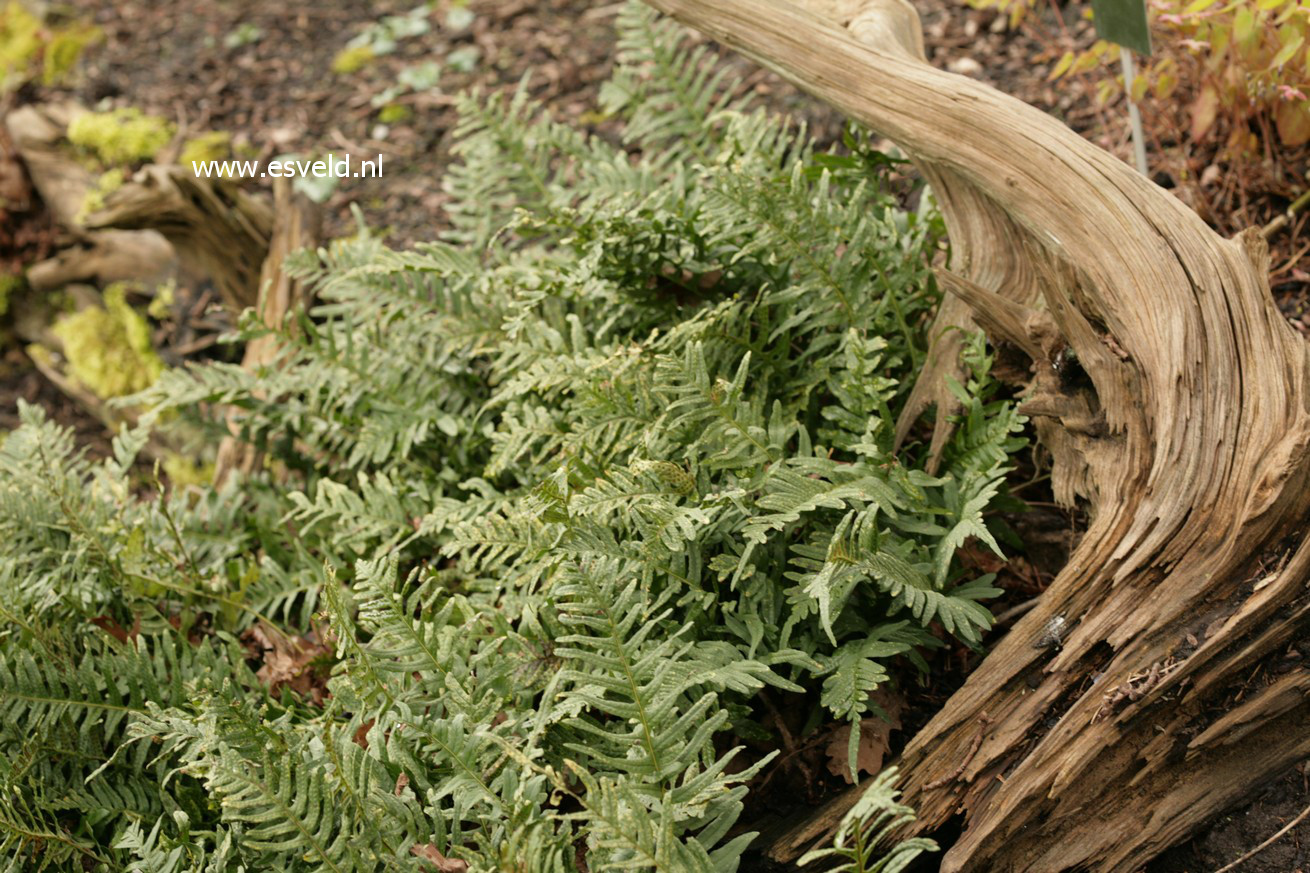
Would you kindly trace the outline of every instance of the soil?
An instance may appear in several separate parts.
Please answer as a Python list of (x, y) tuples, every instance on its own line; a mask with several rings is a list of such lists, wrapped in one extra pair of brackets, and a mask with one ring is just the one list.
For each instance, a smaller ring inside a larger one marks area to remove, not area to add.
[[(1273, 782), (1251, 803), (1222, 817), (1194, 839), (1167, 851), (1146, 868), (1149, 873), (1212, 873), (1271, 837), (1304, 810), (1310, 797), (1310, 761), (1291, 769)], [(1310, 870), (1310, 818), (1299, 824), (1253, 858), (1236, 868), (1241, 873), (1303, 873)]]
[[(451, 159), (456, 95), (469, 88), (493, 93), (524, 86), (556, 116), (607, 138), (614, 134), (597, 107), (597, 87), (609, 76), (615, 50), (612, 25), (622, 3), (593, 4), (582, 0), (469, 0), (467, 22), (449, 18), (444, 4), (430, 17), (432, 28), (350, 75), (330, 72), (332, 59), (364, 28), (386, 15), (406, 13), (419, 0), (329, 0), (288, 6), (251, 0), (79, 0), (75, 8), (105, 31), (105, 43), (90, 52), (70, 93), (30, 87), (16, 95), (19, 102), (71, 96), (89, 106), (132, 106), (169, 118), (190, 134), (213, 130), (230, 132), (238, 149), (264, 160), (286, 153), (385, 156), (382, 178), (345, 180), (325, 204), (328, 237), (353, 232), (352, 202), (396, 247), (434, 238), (445, 226), (440, 178)], [(1127, 161), (1131, 150), (1123, 100), (1099, 106), (1094, 95), (1104, 70), (1050, 82), (1051, 67), (1066, 50), (1088, 47), (1095, 37), (1078, 1), (1044, 7), (1013, 31), (993, 12), (970, 9), (958, 0), (913, 0), (921, 13), (930, 60), (938, 66), (979, 78), (1064, 120), (1080, 133)], [(1234, 175), (1212, 147), (1180, 146), (1188, 95), (1181, 94), (1167, 105), (1143, 104), (1155, 181), (1174, 191), (1224, 233), (1271, 221), (1301, 192), (1307, 161), (1306, 149)], [(1150, 873), (1209, 873), (1260, 843), (1299, 813), (1310, 799), (1304, 766), (1273, 782), (1264, 794), (1148, 866)], [(109, 440), (102, 424), (39, 375), (5, 329), (0, 360), (0, 428), (15, 426), (17, 399), (41, 405), (93, 454), (106, 454)], [(1040, 592), (1067, 555), (1078, 520), (1044, 502), (1039, 487), (1023, 494), (1037, 509), (1009, 520), (1031, 544), (1027, 555), (1004, 567), (1005, 610)], [(756, 827), (794, 816), (844, 784), (826, 767), (824, 744), (810, 738), (785, 751), (789, 762), (759, 796)], [(1277, 298), (1298, 329), (1310, 330), (1310, 263), (1301, 251), (1307, 231), (1304, 219), (1271, 240)], [(746, 77), (744, 86), (777, 111), (805, 120), (821, 142), (837, 140), (843, 119), (785, 83), (737, 58), (726, 59)], [(226, 325), (205, 303), (204, 289), (179, 289), (181, 315), (158, 327), (175, 349), (168, 363), (220, 354), (206, 340)], [(934, 654), (935, 685), (915, 693), (892, 740), (892, 753), (967, 676), (978, 656), (957, 644)], [(24, 213), (0, 217), (0, 273), (48, 254), (55, 232), (37, 204)], [(408, 64), (434, 59), (444, 61), (438, 87), (394, 99), (412, 113), (407, 119), (384, 126), (375, 100)], [(1246, 873), (1287, 873), (1310, 869), (1309, 821), (1239, 868)], [(772, 729), (803, 733), (790, 715), (809, 709), (778, 700)], [(15, 183), (0, 140), (0, 192)]]

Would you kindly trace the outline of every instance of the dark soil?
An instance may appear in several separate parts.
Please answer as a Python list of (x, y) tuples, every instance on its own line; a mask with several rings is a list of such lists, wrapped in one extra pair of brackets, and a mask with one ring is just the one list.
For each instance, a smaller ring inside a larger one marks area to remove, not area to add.
[[(604, 136), (612, 135), (595, 99), (614, 62), (613, 18), (622, 4), (574, 0), (471, 0), (472, 22), (457, 29), (448, 26), (444, 8), (435, 12), (429, 33), (400, 42), (398, 50), (347, 76), (330, 72), (331, 60), (361, 29), (387, 14), (405, 13), (419, 0), (327, 0), (293, 5), (254, 0), (77, 0), (76, 9), (102, 27), (107, 41), (89, 54), (71, 95), (87, 105), (134, 106), (169, 118), (189, 133), (229, 131), (238, 147), (264, 160), (283, 153), (349, 153), (360, 159), (384, 155), (383, 178), (346, 180), (326, 204), (328, 235), (352, 233), (351, 202), (398, 247), (434, 238), (445, 225), (440, 179), (451, 158), (455, 95), (466, 89), (507, 90), (521, 82), (558, 117)], [(1131, 151), (1123, 105), (1096, 105), (1097, 72), (1049, 83), (1050, 68), (1066, 49), (1089, 46), (1094, 37), (1076, 1), (1035, 14), (1016, 32), (1007, 31), (993, 13), (969, 9), (956, 0), (915, 0), (923, 19), (930, 59), (936, 65), (982, 79), (1061, 118), (1079, 132), (1127, 161)], [(1172, 106), (1143, 105), (1157, 182), (1172, 189), (1224, 233), (1269, 221), (1300, 193), (1307, 155), (1288, 156), (1207, 188), (1180, 179), (1198, 179), (1217, 159), (1213, 149), (1178, 147), (1183, 94)], [(1273, 834), (1310, 801), (1303, 770), (1276, 780), (1265, 794), (1146, 868), (1153, 873), (1210, 873)], [(780, 697), (768, 728), (795, 733), (783, 765), (757, 801), (758, 827), (799, 815), (844, 785), (826, 766), (823, 731), (807, 733), (798, 718), (811, 707)], [(1078, 520), (1044, 502), (1040, 484), (1020, 495), (1034, 503), (1034, 511), (1008, 519), (1029, 549), (1001, 571), (1008, 597), (995, 608), (999, 613), (1042, 591), (1067, 556)], [(108, 452), (105, 427), (40, 376), (11, 337), (5, 336), (0, 364), (0, 428), (14, 427), (18, 398), (42, 405), (95, 455)], [(892, 752), (941, 705), (977, 661), (977, 654), (957, 645), (934, 653), (934, 686), (913, 690), (900, 730), (892, 734)], [(835, 141), (844, 123), (835, 113), (744, 61), (731, 59), (752, 91), (774, 109), (805, 120), (821, 141)], [(475, 48), (476, 60), (463, 72), (444, 64), (438, 88), (396, 99), (413, 113), (407, 120), (381, 126), (373, 98), (393, 84), (403, 66)], [(1305, 301), (1310, 268), (1300, 253), (1306, 228), (1299, 224), (1271, 240), (1279, 301), (1301, 330), (1310, 324)], [(48, 254), (54, 233), (38, 204), (23, 214), (0, 214), (0, 273)], [(206, 339), (222, 329), (200, 288), (178, 290), (183, 312), (164, 326), (176, 347), (217, 355)], [(1244, 873), (1285, 873), (1310, 869), (1307, 822), (1240, 868)], [(14, 179), (0, 141), (0, 193)], [(32, 101), (67, 95), (29, 88), (18, 97)], [(242, 28), (259, 38), (244, 42), (230, 38)], [(987, 573), (986, 555), (969, 555)]]
[[(456, 95), (472, 88), (489, 92), (516, 88), (527, 74), (527, 90), (560, 118), (592, 132), (603, 132), (595, 94), (612, 70), (614, 18), (622, 4), (599, 5), (578, 0), (471, 0), (472, 24), (453, 30), (441, 10), (432, 16), (430, 32), (400, 42), (396, 53), (380, 56), (355, 73), (341, 74), (329, 70), (334, 56), (364, 28), (384, 16), (407, 12), (418, 0), (326, 0), (294, 9), (260, 0), (204, 2), (169, 0), (82, 0), (109, 41), (88, 59), (85, 78), (74, 94), (86, 104), (107, 99), (169, 117), (191, 131), (219, 130), (232, 133), (237, 147), (250, 147), (263, 160), (284, 153), (350, 152), (358, 159), (384, 155), (383, 178), (346, 180), (329, 202), (329, 236), (354, 231), (348, 204), (358, 201), (372, 225), (389, 230), (390, 242), (401, 246), (434, 238), (443, 226), (441, 177), (450, 159)], [(401, 68), (426, 60), (443, 61), (471, 47), (478, 54), (466, 72), (444, 63), (436, 90), (406, 94), (391, 101), (413, 111), (409, 120), (382, 126), (373, 98), (394, 84)], [(831, 111), (800, 99), (796, 92), (760, 72), (748, 84), (784, 111), (797, 112), (835, 131), (840, 122)], [(263, 33), (258, 40), (229, 49), (224, 40), (251, 24)], [(149, 65), (140, 62), (143, 44), (158, 48)]]
[[(1227, 814), (1194, 839), (1166, 852), (1146, 868), (1149, 873), (1209, 873), (1226, 865), (1272, 836), (1304, 810), (1310, 800), (1310, 761), (1291, 769), (1273, 782), (1251, 804)], [(1306, 819), (1236, 870), (1242, 873), (1303, 873), (1310, 870), (1310, 819)]]

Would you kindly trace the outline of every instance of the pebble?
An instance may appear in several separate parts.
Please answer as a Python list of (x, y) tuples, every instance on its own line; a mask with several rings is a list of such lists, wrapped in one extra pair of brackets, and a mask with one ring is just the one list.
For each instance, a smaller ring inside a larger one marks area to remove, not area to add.
[(979, 62), (970, 57), (961, 57), (951, 60), (947, 65), (947, 69), (951, 72), (965, 75), (973, 77), (977, 77), (981, 75), (983, 68)]

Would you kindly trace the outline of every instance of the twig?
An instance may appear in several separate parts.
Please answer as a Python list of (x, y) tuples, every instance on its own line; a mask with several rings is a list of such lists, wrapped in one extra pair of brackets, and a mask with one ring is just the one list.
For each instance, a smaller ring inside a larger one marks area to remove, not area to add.
[(1295, 217), (1300, 210), (1310, 203), (1310, 188), (1289, 205), (1283, 214), (1278, 216), (1264, 226), (1261, 232), (1262, 237), (1267, 240), (1289, 223), (1291, 218)]
[(1298, 816), (1265, 841), (1242, 855), (1232, 862), (1217, 870), (1213, 873), (1227, 873), (1268, 847), (1308, 817), (1310, 817), (1310, 806), (1307, 806)]
[[(797, 753), (813, 745), (814, 739), (806, 743), (798, 744), (786, 724), (784, 719), (769, 697), (762, 692), (759, 697), (772, 715), (782, 737), (784, 748), (784, 754), (777, 761), (778, 765), (788, 764), (797, 767), (808, 782), (814, 783), (814, 775), (803, 759), (792, 760)], [(781, 769), (781, 765), (770, 769), (761, 785), (767, 784), (768, 780)]]
[(621, 2), (608, 4), (600, 7), (594, 7), (584, 12), (581, 16), (583, 20), (593, 20), (615, 16), (622, 9), (625, 4)]
[(1001, 627), (1026, 613), (1036, 606), (1039, 599), (1038, 597), (1033, 597), (1028, 600), (1014, 606), (1001, 613), (994, 620), (993, 627)]

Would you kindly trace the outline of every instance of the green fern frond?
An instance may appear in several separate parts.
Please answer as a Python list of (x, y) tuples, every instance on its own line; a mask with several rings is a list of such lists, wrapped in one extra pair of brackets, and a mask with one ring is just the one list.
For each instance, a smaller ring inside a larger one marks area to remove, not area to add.
[(799, 861), (799, 866), (807, 866), (816, 861), (843, 860), (838, 866), (825, 868), (841, 873), (897, 873), (907, 868), (920, 854), (939, 850), (934, 840), (918, 837), (896, 841), (884, 850), (891, 835), (897, 828), (914, 820), (914, 810), (895, 801), (900, 794), (893, 787), (899, 775), (894, 766), (880, 774), (865, 790), (839, 823), (833, 845), (809, 851)]

